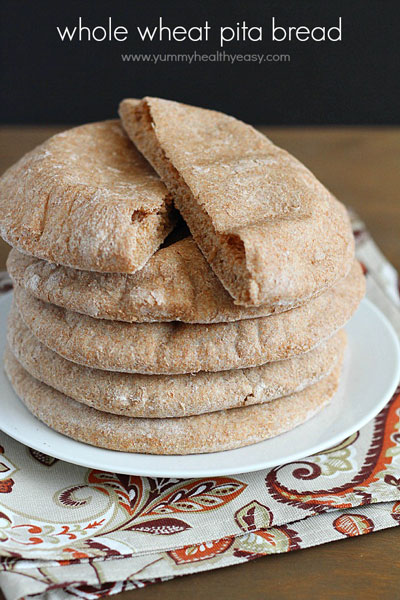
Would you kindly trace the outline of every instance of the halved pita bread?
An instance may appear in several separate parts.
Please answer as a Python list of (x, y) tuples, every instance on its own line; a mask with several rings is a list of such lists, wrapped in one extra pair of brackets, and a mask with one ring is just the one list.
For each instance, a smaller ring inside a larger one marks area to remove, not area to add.
[(146, 97), (139, 103), (126, 99), (120, 104), (120, 115), (125, 129), (139, 149), (154, 167), (174, 197), (174, 202), (188, 225), (193, 237), (221, 282), (238, 304), (249, 306), (285, 306), (296, 305), (333, 285), (349, 270), (354, 254), (354, 242), (347, 211), (302, 164), (252, 127), (224, 114), (157, 98)]
[(118, 121), (106, 121), (79, 126), (54, 136), (27, 154), (0, 178), (0, 234), (7, 242), (21, 251), (46, 260), (80, 269), (107, 272), (134, 272), (142, 267), (156, 250), (173, 227), (176, 217), (171, 200), (163, 183), (129, 140)]

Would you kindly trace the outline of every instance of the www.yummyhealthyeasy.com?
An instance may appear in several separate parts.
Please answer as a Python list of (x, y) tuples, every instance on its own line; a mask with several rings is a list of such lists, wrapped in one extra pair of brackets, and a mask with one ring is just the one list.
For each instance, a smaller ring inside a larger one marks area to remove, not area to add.
[[(163, 17), (159, 17), (157, 25), (148, 26), (135, 26), (137, 38), (143, 42), (182, 42), (186, 41), (195, 42), (205, 42), (210, 41), (210, 34), (212, 27), (206, 19), (203, 25), (188, 27), (180, 25), (172, 26), (164, 23)], [(305, 25), (293, 26), (284, 26), (276, 23), (276, 18), (272, 16), (271, 25), (271, 40), (276, 42), (289, 41), (297, 41), (304, 42), (309, 41), (320, 42), (327, 41), (336, 42), (342, 40), (342, 17), (338, 17), (338, 23), (331, 26), (327, 25), (311, 27)], [(56, 27), (61, 41), (79, 41), (93, 41), (97, 42), (110, 41), (123, 42), (127, 40), (130, 34), (128, 28), (123, 25), (115, 25), (111, 16), (105, 24), (90, 26), (83, 22), (83, 18), (79, 16), (77, 26)], [(244, 20), (233, 25), (218, 27), (220, 48), (231, 42), (258, 42), (263, 41), (265, 26), (250, 26)]]

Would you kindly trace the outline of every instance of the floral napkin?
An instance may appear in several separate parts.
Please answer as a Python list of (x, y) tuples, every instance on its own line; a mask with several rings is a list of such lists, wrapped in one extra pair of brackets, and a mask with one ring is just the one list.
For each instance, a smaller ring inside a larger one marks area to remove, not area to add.
[[(336, 540), (368, 533), (400, 524), (400, 388), (380, 414), (360, 431), (333, 448), (296, 462), (255, 473), (234, 476), (183, 480), (118, 475), (68, 464), (25, 447), (0, 432), (0, 586), (7, 600), (46, 595), (46, 600), (93, 599), (141, 587), (177, 576), (245, 562), (261, 556), (291, 551)], [(353, 216), (353, 227), (357, 242), (357, 254), (367, 273), (367, 296), (388, 316), (400, 337), (400, 298), (397, 274), (391, 265), (386, 261), (357, 218)], [(4, 276), (0, 287), (4, 290), (10, 285)]]

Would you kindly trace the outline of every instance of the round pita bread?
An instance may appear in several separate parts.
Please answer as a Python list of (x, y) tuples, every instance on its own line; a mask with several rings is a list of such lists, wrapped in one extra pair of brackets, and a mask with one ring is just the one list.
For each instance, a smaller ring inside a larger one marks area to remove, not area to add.
[[(192, 237), (187, 237), (157, 251), (140, 271), (133, 274), (99, 273), (78, 270), (54, 264), (23, 254), (14, 249), (10, 252), (7, 262), (7, 269), (14, 282), (42, 300), (71, 310), (97, 318), (130, 322), (157, 322), (180, 321), (188, 323), (209, 323), (228, 322), (268, 315), (288, 310), (302, 304), (311, 298), (302, 298), (295, 302), (283, 302), (248, 308), (236, 305), (208, 264)], [(342, 262), (342, 277), (346, 276), (353, 260)]]
[(108, 414), (83, 405), (35, 379), (25, 371), (8, 349), (5, 356), (5, 366), (6, 372), (16, 392), (30, 412), (43, 422), (57, 431), (74, 439), (96, 446), (120, 451), (159, 454), (191, 454), (221, 451), (248, 445), (264, 440), (290, 430), (308, 420), (330, 401), (337, 388), (340, 374), (340, 366), (336, 367), (330, 375), (301, 392), (263, 404), (194, 416), (168, 419), (142, 419)]
[(365, 281), (359, 264), (355, 262), (350, 274), (333, 288), (298, 308), (280, 314), (228, 323), (205, 325), (184, 324), (175, 322), (131, 324), (97, 319), (60, 308), (37, 299), (24, 289), (16, 287), (15, 296), (20, 313), (25, 323), (38, 339), (48, 347), (68, 360), (91, 367), (112, 371), (158, 374), (191, 373), (202, 371), (219, 371), (256, 366), (307, 352), (331, 336), (344, 325), (355, 311), (365, 291)]
[(9, 244), (24, 252), (49, 261), (87, 270), (113, 272), (133, 272), (142, 267), (161, 244), (176, 222), (176, 214), (166, 188), (157, 175), (129, 140), (118, 121), (114, 120), (88, 124), (68, 130), (54, 136), (27, 154), (0, 178), (0, 234)]
[(66, 360), (42, 344), (27, 328), (14, 305), (9, 317), (7, 338), (11, 349), (20, 364), (34, 377), (77, 401), (102, 411), (133, 417), (155, 418), (180, 417), (266, 402), (285, 395), (300, 391), (315, 383), (331, 372), (343, 354), (345, 345), (345, 333), (341, 331), (314, 350), (294, 358), (244, 370), (240, 369), (213, 373), (202, 372), (192, 375), (146, 375), (111, 372), (88, 368)]

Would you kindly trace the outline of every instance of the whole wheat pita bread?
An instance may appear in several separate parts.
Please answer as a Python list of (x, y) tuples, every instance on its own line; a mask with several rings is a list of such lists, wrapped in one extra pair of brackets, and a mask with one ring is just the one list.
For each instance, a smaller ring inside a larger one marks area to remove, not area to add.
[(30, 412), (43, 422), (57, 431), (74, 439), (96, 446), (120, 451), (159, 454), (189, 454), (220, 451), (248, 445), (264, 440), (290, 430), (303, 423), (312, 417), (331, 400), (337, 388), (340, 374), (340, 366), (336, 367), (328, 377), (298, 393), (263, 404), (194, 416), (168, 419), (142, 419), (108, 414), (83, 405), (35, 379), (25, 371), (9, 350), (6, 350), (5, 361), (6, 372), (16, 392)]
[(14, 306), (9, 316), (7, 337), (10, 348), (20, 364), (36, 379), (54, 388), (77, 401), (102, 411), (134, 417), (156, 418), (179, 417), (262, 403), (303, 390), (329, 374), (344, 354), (345, 334), (341, 331), (314, 350), (294, 358), (248, 369), (240, 369), (215, 373), (202, 372), (194, 375), (145, 375), (120, 373), (91, 369), (66, 360), (42, 344), (30, 331), (23, 322)]
[(16, 284), (26, 289), (39, 299), (65, 308), (97, 318), (130, 322), (156, 322), (179, 321), (190, 323), (210, 323), (227, 322), (267, 315), (293, 308), (292, 304), (255, 307), (243, 307), (236, 305), (209, 266), (192, 237), (187, 237), (157, 251), (140, 271), (133, 274), (99, 273), (79, 270), (47, 262), (12, 249), (7, 260), (7, 270)]
[(22, 288), (15, 288), (15, 296), (20, 313), (27, 326), (41, 342), (68, 360), (91, 367), (114, 371), (156, 374), (191, 373), (202, 371), (218, 371), (256, 366), (307, 352), (331, 336), (346, 323), (356, 309), (365, 290), (365, 281), (359, 264), (355, 262), (350, 274), (334, 287), (300, 307), (280, 314), (228, 323), (201, 325), (177, 323), (150, 323), (134, 324), (96, 319), (49, 304), (37, 299)]
[(27, 154), (7, 171), (0, 180), (0, 233), (7, 242), (24, 252), (49, 261), (81, 269), (111, 272), (133, 272), (142, 267), (162, 242), (173, 226), (176, 216), (171, 200), (163, 183), (129, 140), (118, 121), (106, 121), (79, 126), (54, 136)]
[(300, 304), (302, 298), (308, 298), (332, 286), (350, 268), (354, 253), (354, 243), (349, 219), (345, 209), (301, 163), (250, 126), (224, 114), (157, 98), (146, 97), (138, 106), (137, 101), (123, 100), (120, 106), (120, 115), (125, 129), (139, 149), (154, 167), (174, 197), (174, 203), (184, 218), (196, 242), (222, 283), (238, 304), (251, 306)]

